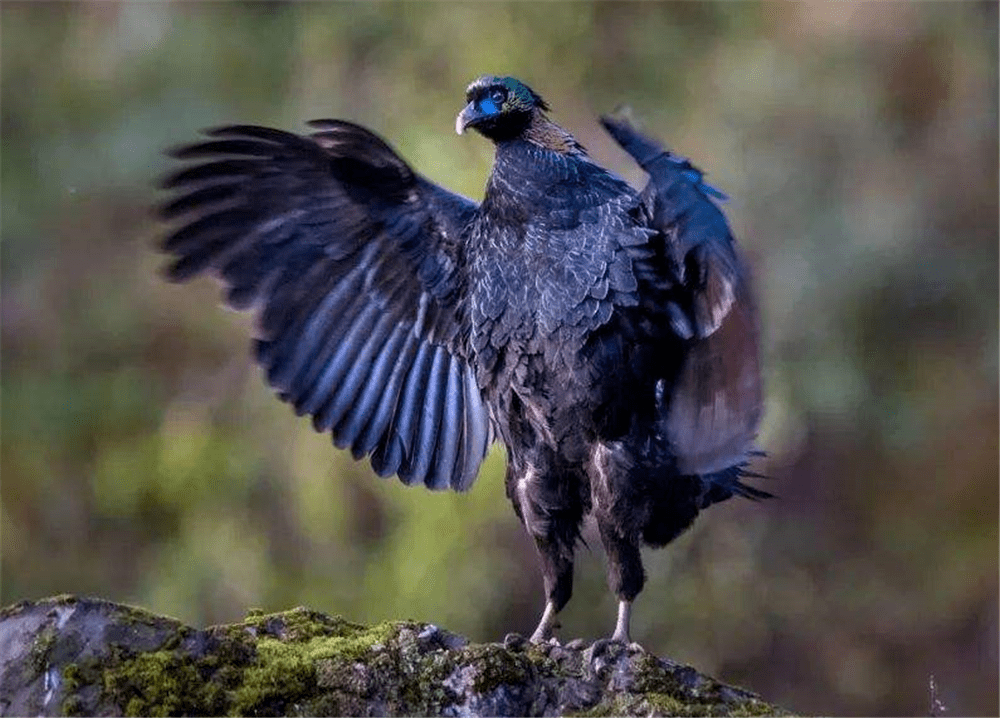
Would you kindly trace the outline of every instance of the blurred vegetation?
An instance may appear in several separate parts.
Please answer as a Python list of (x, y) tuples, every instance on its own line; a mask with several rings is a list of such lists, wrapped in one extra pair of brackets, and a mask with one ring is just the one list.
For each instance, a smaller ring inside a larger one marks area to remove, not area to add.
[[(731, 197), (728, 213), (753, 262), (762, 309), (769, 399), (763, 442), (776, 500), (759, 506), (735, 500), (713, 509), (669, 549), (646, 555), (649, 581), (636, 610), (634, 636), (648, 647), (807, 714), (927, 714), (931, 674), (950, 712), (996, 715), (998, 619), (998, 280), (997, 3), (282, 4), (104, 3), (2, 3), (2, 26), (2, 449), (2, 603), (67, 591), (133, 602), (196, 624), (238, 620), (250, 606), (274, 611), (301, 604), (361, 621), (413, 617), (488, 641), (532, 629), (543, 598), (533, 550), (502, 493), (502, 454), (497, 451), (468, 495), (433, 494), (375, 478), (273, 398), (247, 356), (250, 318), (221, 310), (213, 282), (168, 286), (158, 275), (155, 181), (169, 166), (160, 151), (215, 123), (254, 122), (295, 129), (313, 117), (347, 117), (382, 133), (422, 174), (476, 198), (492, 163), (488, 142), (451, 131), (467, 81), (484, 72), (515, 74), (539, 90), (595, 157), (639, 185), (643, 176), (601, 133), (594, 116), (627, 101), (648, 129), (700, 164)], [(614, 609), (595, 532), (589, 528), (562, 634), (592, 638), (611, 632)]]

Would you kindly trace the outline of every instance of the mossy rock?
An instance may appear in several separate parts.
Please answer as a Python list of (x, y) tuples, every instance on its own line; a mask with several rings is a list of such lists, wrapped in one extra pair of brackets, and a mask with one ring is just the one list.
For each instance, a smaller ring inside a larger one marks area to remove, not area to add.
[(786, 715), (749, 692), (721, 684), (688, 668), (658, 658), (635, 647), (605, 643), (583, 650), (522, 642), (471, 645), (463, 638), (429, 624), (403, 621), (364, 626), (302, 608), (269, 615), (253, 611), (243, 622), (198, 630), (143, 610), (100, 600), (65, 596), (6, 607), (0, 614), (0, 715), (617, 715)]

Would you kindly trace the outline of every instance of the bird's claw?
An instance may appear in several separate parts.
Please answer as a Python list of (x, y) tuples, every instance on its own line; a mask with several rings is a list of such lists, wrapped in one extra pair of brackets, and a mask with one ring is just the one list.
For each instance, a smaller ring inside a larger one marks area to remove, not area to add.
[(527, 640), (536, 645), (543, 646), (541, 645), (550, 646), (560, 646), (562, 645), (556, 636), (551, 633), (544, 635), (539, 635), (537, 631)]

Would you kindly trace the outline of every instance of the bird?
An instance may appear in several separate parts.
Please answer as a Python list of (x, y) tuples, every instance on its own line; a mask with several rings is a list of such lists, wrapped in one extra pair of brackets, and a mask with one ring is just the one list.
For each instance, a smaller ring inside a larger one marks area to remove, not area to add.
[(558, 617), (572, 595), (574, 558), (586, 517), (592, 516), (608, 559), (608, 584), (619, 602), (610, 641), (630, 642), (631, 609), (646, 580), (640, 549), (664, 547), (689, 527), (701, 510), (736, 495), (756, 500), (772, 494), (745, 482), (756, 456), (763, 401), (756, 307), (748, 268), (720, 205), (725, 198), (690, 161), (664, 148), (621, 113), (601, 117), (602, 126), (650, 177), (641, 192), (596, 162), (573, 135), (550, 118), (547, 102), (520, 79), (485, 74), (468, 85), (455, 128), (459, 136), (471, 129), (494, 143), (494, 162), (479, 203), (423, 178), (378, 135), (348, 120), (314, 119), (307, 135), (257, 125), (230, 125), (204, 131), (204, 138), (168, 152), (182, 164), (161, 183), (170, 194), (159, 209), (169, 226), (161, 249), (171, 256), (165, 275), (177, 283), (207, 272), (222, 280), (226, 304), (257, 316), (253, 353), (279, 397), (357, 459), (367, 456), (376, 474), (437, 490), (469, 490), (491, 445), (499, 440), (506, 450), (505, 493), (538, 552), (545, 599), (533, 642), (557, 641)]

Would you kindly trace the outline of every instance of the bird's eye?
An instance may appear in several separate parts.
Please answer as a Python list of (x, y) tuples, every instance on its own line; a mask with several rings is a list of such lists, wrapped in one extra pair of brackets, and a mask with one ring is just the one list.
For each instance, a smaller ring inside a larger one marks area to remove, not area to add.
[(506, 97), (506, 92), (500, 89), (494, 89), (490, 96), (494, 103), (498, 106), (502, 105)]

